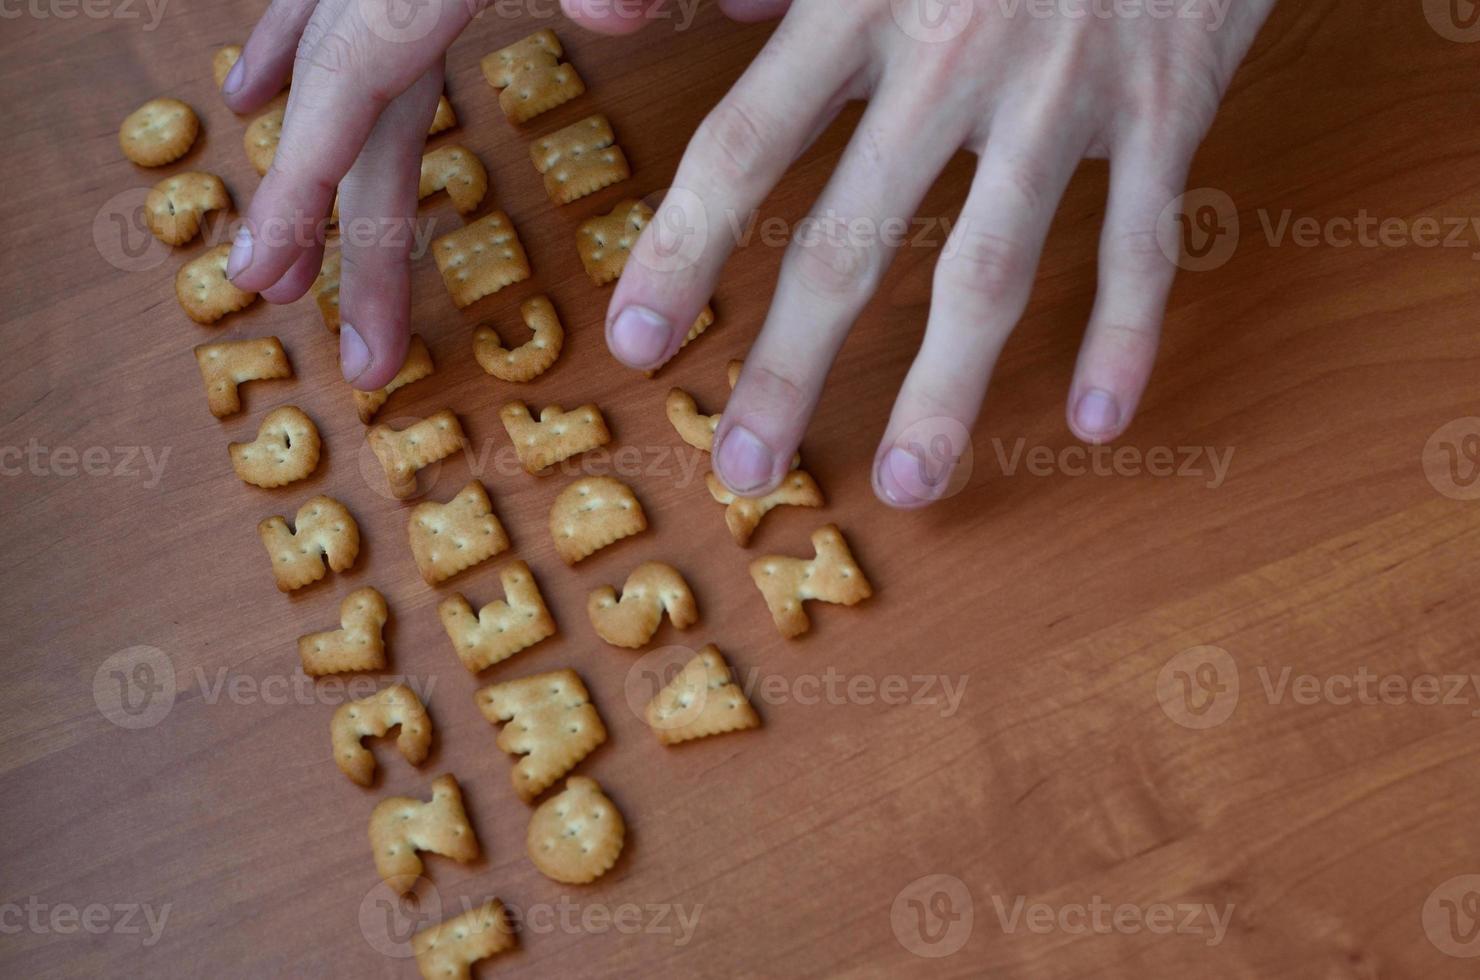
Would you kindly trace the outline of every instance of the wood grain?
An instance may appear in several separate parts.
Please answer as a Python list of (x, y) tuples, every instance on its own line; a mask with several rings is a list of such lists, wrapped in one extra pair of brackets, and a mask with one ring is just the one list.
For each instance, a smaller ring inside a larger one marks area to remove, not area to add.
[[(467, 867), (432, 857), (428, 920), (494, 894), (526, 916), (521, 947), (483, 975), (1387, 978), (1473, 976), (1466, 940), (1480, 866), (1476, 735), (1480, 505), (1425, 475), (1425, 448), (1440, 427), (1476, 414), (1476, 122), (1473, 47), (1441, 37), (1418, 2), (1282, 3), (1237, 80), (1192, 176), (1235, 201), (1243, 230), (1230, 262), (1178, 279), (1156, 375), (1125, 446), (1132, 454), (1212, 448), (1229, 468), (1180, 476), (1078, 473), (1072, 454), (1040, 468), (1013, 454), (1071, 450), (1062, 404), (1093, 291), (1107, 167), (1087, 163), (1070, 188), (1045, 255), (1032, 307), (1001, 360), (963, 491), (929, 513), (893, 514), (872, 499), (866, 470), (924, 323), (938, 242), (904, 249), (840, 357), (803, 453), (829, 498), (827, 510), (772, 513), (747, 552), (735, 547), (697, 469), (678, 467), (662, 400), (673, 383), (715, 407), (763, 315), (783, 249), (758, 240), (731, 260), (715, 301), (720, 323), (653, 382), (616, 368), (601, 340), (606, 293), (584, 279), (573, 245), (575, 225), (626, 196), (662, 190), (693, 130), (765, 41), (767, 27), (732, 25), (707, 5), (692, 30), (604, 40), (555, 22), (590, 92), (534, 124), (543, 133), (600, 109), (612, 118), (635, 178), (567, 208), (553, 208), (476, 61), (532, 27), (487, 13), (451, 49), (447, 85), (462, 125), (439, 139), (473, 147), (530, 252), (534, 280), (459, 313), (426, 256), (414, 266), (414, 321), (439, 365), (435, 377), (396, 394), (381, 417), (408, 419), (452, 407), (476, 450), (442, 464), (430, 494), (442, 500), (479, 474), (561, 628), (559, 636), (489, 671), (482, 682), (571, 665), (585, 678), (612, 736), (579, 770), (598, 779), (628, 819), (629, 843), (616, 869), (591, 888), (567, 889), (540, 877), (523, 855), (527, 814), (434, 612), (452, 588), (480, 605), (498, 596), (496, 560), (433, 590), (418, 577), (404, 534), (408, 507), (381, 494), (334, 350), (311, 303), (254, 307), (209, 329), (187, 321), (172, 296), (174, 270), (205, 243), (154, 259), (124, 253), (112, 216), (159, 176), (133, 168), (116, 150), (116, 125), (138, 102), (169, 93), (197, 108), (204, 136), (180, 167), (217, 171), (243, 210), (257, 181), (240, 147), (244, 125), (212, 92), (211, 49), (246, 37), (259, 4), (169, 0), (161, 18), (21, 16), (5, 20), (0, 92), (6, 118), (0, 325), (8, 370), (0, 417), (3, 659), (11, 708), (0, 714), (0, 972), (10, 976), (415, 976), (413, 962), (384, 955), (365, 826), (374, 803), (456, 773), (486, 857)], [(638, 656), (602, 645), (584, 616), (585, 596), (648, 557), (673, 562), (696, 589), (702, 622), (683, 634), (664, 624), (657, 645), (718, 643), (751, 691), (764, 728), (665, 750), (627, 704)], [(343, 689), (296, 683), (295, 637), (333, 624), (341, 596), (367, 584), (387, 595), (391, 668), (428, 690), (437, 746), (421, 771), (378, 744), (379, 782), (362, 791), (332, 766), (327, 725)], [(497, 408), (517, 396), (536, 406), (598, 402), (634, 465), (651, 530), (570, 570), (553, 555), (545, 514), (569, 476), (535, 479), (510, 466)], [(821, 608), (800, 643), (780, 640), (745, 570), (756, 553), (809, 554), (807, 535), (826, 519), (842, 526), (877, 593), (858, 609)], [(275, 591), (254, 527), (321, 491), (346, 502), (366, 543), (356, 568), (289, 598)], [(320, 424), (326, 459), (312, 480), (270, 493), (242, 485), (225, 455), (274, 406), (292, 403)], [(485, 377), (471, 359), (471, 329), (485, 321), (511, 336), (520, 300), (548, 292), (566, 321), (568, 349), (551, 373), (520, 389)], [(190, 349), (206, 338), (282, 337), (298, 377), (247, 387), (245, 413), (221, 423), (208, 414)], [(1298, 218), (1463, 221), (1458, 247), (1310, 245), (1265, 233), (1286, 214)], [(161, 650), (176, 678), (166, 717), (138, 731), (115, 726), (100, 710), (121, 651)], [(851, 109), (791, 171), (760, 217), (801, 218), (841, 155), (858, 113)], [(921, 210), (934, 222), (959, 210), (972, 163), (954, 159)], [(1152, 929), (1145, 917), (1187, 906), (1203, 909), (1187, 929)], [(1390, 679), (1373, 704), (1345, 695), (1365, 676)], [(422, 210), (445, 233), (461, 220), (441, 198)], [(139, 909), (169, 916), (153, 937)], [(1425, 698), (1430, 675), (1452, 696)]]

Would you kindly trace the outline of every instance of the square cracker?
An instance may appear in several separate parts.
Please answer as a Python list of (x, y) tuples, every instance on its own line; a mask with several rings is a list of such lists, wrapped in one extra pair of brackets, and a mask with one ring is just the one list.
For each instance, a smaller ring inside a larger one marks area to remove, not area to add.
[(531, 157), (536, 168), (544, 177), (545, 188), (552, 202), (562, 206), (631, 177), (630, 168), (606, 116), (597, 114), (536, 141), (531, 147)]
[(375, 415), (395, 391), (431, 375), (435, 369), (428, 347), (420, 335), (414, 334), (411, 338), (406, 356), (401, 368), (391, 381), (381, 389), (368, 392), (352, 388), (354, 402), (361, 422), (366, 425), (371, 424)]
[(486, 489), (475, 479), (447, 503), (424, 502), (412, 510), (408, 526), (411, 549), (418, 568), (427, 584), (435, 585), (506, 550), (511, 543), (499, 519), (493, 512)]
[(526, 122), (583, 94), (586, 86), (572, 65), (560, 62), (563, 50), (555, 32), (543, 29), (481, 59), (480, 67), (488, 84), (499, 92), (499, 103), (507, 119), (517, 124)]
[(225, 275), (231, 244), (221, 244), (182, 266), (176, 276), (175, 286), (178, 303), (191, 319), (202, 325), (212, 324), (227, 314), (240, 310), (251, 304), (257, 295), (237, 288)]
[(424, 980), (472, 980), (471, 965), (518, 946), (517, 936), (510, 924), (504, 907), (498, 899), (490, 900), (458, 916), (416, 933), (411, 941), (419, 971)]
[(445, 630), (459, 658), (467, 669), (475, 674), (555, 634), (557, 629), (528, 566), (522, 561), (515, 561), (501, 569), (500, 576), (506, 599), (488, 603), (474, 616), (471, 606), (461, 594), (455, 594), (442, 602), (438, 611)]
[(298, 645), (304, 673), (313, 677), (349, 672), (377, 671), (385, 668), (385, 650), (382, 632), (390, 612), (382, 595), (371, 586), (352, 591), (340, 604), (340, 629), (305, 635), (299, 638)]
[(455, 304), (461, 309), (482, 298), (530, 277), (531, 271), (524, 249), (508, 216), (501, 211), (494, 212), (434, 241), (433, 249), (435, 261)]
[(230, 341), (196, 346), (193, 351), (205, 386), (210, 412), (218, 418), (225, 418), (242, 410), (239, 386), (249, 381), (292, 378), (293, 372), (285, 351), (277, 336), (253, 340)]
[(573, 670), (565, 669), (487, 686), (476, 693), (480, 709), (490, 723), (504, 723), (496, 743), (500, 749), (512, 755), (522, 756), (512, 772), (513, 787), (524, 802), (531, 802), (575, 766), (606, 739), (606, 729), (579, 676)]

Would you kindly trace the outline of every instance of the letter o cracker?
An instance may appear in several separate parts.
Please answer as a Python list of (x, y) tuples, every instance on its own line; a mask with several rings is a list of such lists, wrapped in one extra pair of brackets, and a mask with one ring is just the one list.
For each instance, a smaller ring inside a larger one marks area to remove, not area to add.
[(145, 221), (151, 231), (160, 241), (173, 246), (185, 244), (198, 234), (204, 213), (230, 208), (231, 200), (223, 182), (213, 174), (192, 171), (180, 173), (163, 179), (152, 188), (146, 197), (144, 215)]
[(505, 349), (497, 332), (490, 326), (479, 326), (474, 335), (474, 352), (476, 360), (485, 372), (502, 380), (514, 383), (526, 383), (541, 375), (555, 363), (563, 348), (564, 331), (553, 305), (546, 296), (537, 296), (521, 304), (521, 314), (525, 324), (532, 332), (532, 339), (513, 349)]
[(531, 817), (527, 833), (527, 852), (538, 870), (551, 880), (568, 884), (587, 884), (602, 876), (615, 864), (623, 848), (625, 837), (625, 825), (621, 814), (595, 781), (586, 777), (574, 776), (567, 781), (563, 791), (540, 805)]
[(119, 146), (127, 158), (140, 166), (155, 167), (170, 163), (184, 156), (191, 148), (199, 132), (199, 120), (190, 106), (179, 100), (171, 98), (156, 98), (145, 103), (127, 117), (119, 130)]
[(271, 561), (277, 586), (281, 592), (290, 592), (322, 579), (327, 572), (325, 564), (336, 573), (351, 568), (359, 552), (360, 537), (357, 523), (342, 503), (321, 494), (309, 500), (297, 510), (292, 531), (281, 516), (268, 517), (258, 525), (259, 537)]
[(482, 163), (472, 151), (462, 145), (448, 144), (425, 154), (422, 158), (418, 194), (420, 200), (445, 189), (457, 212), (467, 214), (477, 209), (488, 189), (487, 173)]
[(412, 946), (423, 980), (472, 980), (471, 965), (517, 947), (518, 941), (502, 903), (496, 899), (491, 899), (480, 906), (471, 909), (456, 917), (420, 931), (412, 937)]
[(647, 529), (647, 521), (641, 505), (630, 489), (619, 481), (609, 477), (588, 477), (576, 481), (562, 491), (553, 504), (550, 515), (550, 529), (557, 553), (571, 567), (600, 549)]
[(340, 628), (302, 636), (298, 641), (300, 659), (305, 675), (316, 677), (348, 672), (381, 671), (385, 666), (385, 652), (383, 630), (390, 612), (383, 597), (374, 587), (364, 587), (351, 592), (342, 602), (340, 608)]
[(202, 325), (212, 324), (227, 314), (241, 310), (252, 303), (258, 294), (238, 289), (225, 275), (231, 245), (221, 244), (182, 266), (177, 274), (175, 284), (177, 298), (182, 308), (192, 320)]
[(370, 820), (369, 836), (378, 873), (390, 888), (403, 894), (411, 892), (425, 868), (418, 852), (436, 853), (465, 864), (477, 859), (480, 853), (478, 841), (466, 815), (459, 786), (452, 775), (439, 776), (432, 784), (432, 799), (428, 802), (406, 797), (395, 797), (384, 800), (375, 807)]
[(249, 124), (244, 135), (244, 149), (247, 157), (259, 176), (265, 175), (271, 166), (279, 143), (285, 111), (284, 107), (277, 107), (258, 116)]
[(321, 453), (321, 438), (311, 419), (296, 406), (282, 406), (267, 414), (259, 427), (257, 440), (246, 443), (230, 443), (228, 447), (235, 472), (244, 482), (266, 489), (280, 487), (308, 477), (316, 469)]
[(676, 629), (685, 629), (697, 622), (698, 612), (692, 592), (680, 573), (669, 564), (648, 560), (629, 573), (619, 599), (613, 587), (605, 586), (592, 592), (588, 599), (588, 615), (598, 635), (610, 645), (637, 650), (653, 638), (666, 611)]
[(346, 703), (337, 709), (331, 721), (331, 740), (336, 764), (342, 772), (358, 785), (367, 787), (371, 785), (376, 767), (375, 757), (361, 742), (366, 737), (383, 737), (393, 728), (400, 727), (396, 743), (403, 757), (414, 766), (419, 766), (427, 758), (433, 735), (430, 717), (414, 690), (398, 682), (368, 697)]

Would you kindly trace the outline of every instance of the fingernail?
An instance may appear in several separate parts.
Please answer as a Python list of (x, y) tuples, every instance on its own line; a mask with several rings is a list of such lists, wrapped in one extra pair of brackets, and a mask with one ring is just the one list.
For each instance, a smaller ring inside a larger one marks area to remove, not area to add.
[(1118, 429), (1120, 422), (1120, 412), (1114, 397), (1102, 389), (1090, 389), (1081, 396), (1075, 410), (1075, 422), (1082, 433), (1091, 436), (1110, 435)]
[(730, 429), (719, 448), (716, 457), (716, 466), (727, 485), (736, 492), (743, 494), (760, 488), (770, 481), (774, 467), (774, 457), (770, 450), (762, 441), (746, 428), (737, 425)]
[(226, 270), (227, 279), (233, 279), (250, 265), (253, 252), (253, 244), (251, 232), (244, 223), (238, 230), (229, 253)]
[(340, 350), (341, 370), (345, 379), (352, 383), (370, 367), (372, 359), (369, 349), (354, 327), (347, 323), (342, 323), (340, 333)]
[(239, 55), (229, 71), (222, 85), (222, 92), (228, 95), (233, 94), (240, 89), (245, 79), (244, 59)]
[(904, 448), (894, 447), (882, 459), (876, 473), (876, 485), (885, 498), (893, 505), (906, 508), (924, 505), (938, 499), (951, 471), (948, 467), (934, 473), (922, 457)]
[(666, 320), (649, 309), (635, 306), (625, 308), (619, 313), (611, 328), (611, 344), (614, 354), (622, 361), (634, 367), (643, 368), (654, 366), (666, 352), (671, 336), (671, 331)]

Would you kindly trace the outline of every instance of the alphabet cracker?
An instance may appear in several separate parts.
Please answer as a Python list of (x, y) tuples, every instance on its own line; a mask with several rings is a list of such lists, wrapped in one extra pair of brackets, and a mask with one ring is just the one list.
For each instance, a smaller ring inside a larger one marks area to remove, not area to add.
[(625, 824), (620, 813), (593, 779), (572, 775), (561, 792), (536, 808), (529, 823), (526, 842), (528, 854), (538, 870), (553, 881), (570, 884), (587, 884), (605, 874), (616, 862), (622, 850), (625, 838)]
[[(691, 447), (706, 453), (712, 452), (713, 438), (723, 413), (709, 415), (701, 414), (693, 397), (683, 390), (676, 387), (670, 390), (665, 402), (665, 412), (669, 421), (684, 442)], [(731, 391), (736, 386), (743, 361), (733, 360), (728, 365), (727, 372)]]
[(486, 170), (475, 154), (464, 146), (450, 143), (426, 154), (422, 157), (418, 196), (422, 200), (439, 191), (445, 190), (459, 214), (467, 214), (477, 209), (488, 189), (488, 180)]
[(255, 340), (229, 341), (196, 346), (194, 351), (206, 391), (209, 409), (216, 418), (229, 417), (241, 410), (239, 385), (251, 381), (292, 378), (293, 372), (279, 338), (269, 337)]
[(425, 502), (412, 510), (408, 527), (411, 547), (418, 568), (427, 584), (435, 585), (507, 549), (510, 543), (502, 524), (493, 512), (489, 498), (481, 483), (474, 479), (448, 503)]
[(352, 389), (353, 397), (360, 420), (364, 424), (369, 425), (378, 411), (384, 406), (391, 394), (403, 387), (425, 378), (432, 374), (435, 368), (429, 349), (420, 335), (413, 334), (411, 338), (406, 356), (401, 368), (393, 379), (382, 389), (370, 392)]
[(552, 466), (568, 458), (606, 445), (611, 439), (601, 411), (592, 403), (567, 412), (557, 405), (546, 406), (536, 422), (531, 416), (527, 405), (520, 400), (505, 405), (501, 410), (500, 417), (524, 469), (532, 475), (539, 475)]
[(670, 565), (653, 560), (641, 564), (628, 576), (619, 599), (613, 587), (605, 586), (591, 592), (588, 601), (588, 614), (598, 635), (609, 644), (630, 649), (639, 648), (650, 640), (657, 630), (665, 610), (676, 629), (685, 629), (697, 622), (697, 606), (692, 592), (680, 573)]
[(446, 95), (444, 94), (440, 96), (433, 120), (428, 131), (428, 137), (457, 126), (457, 119), (454, 111)]
[(588, 219), (579, 225), (577, 235), (577, 249), (585, 270), (595, 285), (601, 286), (620, 278), (631, 249), (654, 214), (652, 209), (639, 200), (627, 200), (620, 203), (608, 214)]
[(545, 187), (551, 201), (558, 205), (566, 205), (630, 177), (631, 173), (628, 163), (620, 147), (616, 145), (614, 133), (606, 116), (597, 114), (535, 142), (531, 147), (531, 156), (535, 167), (544, 177)]
[(586, 90), (583, 81), (570, 64), (559, 62), (564, 52), (553, 30), (541, 30), (481, 59), (480, 66), (487, 83), (499, 92), (499, 103), (508, 121), (518, 124), (526, 122), (583, 94)]
[[(711, 305), (706, 304), (687, 333), (679, 348), (680, 352), (709, 329), (715, 321), (715, 314)], [(661, 367), (647, 372), (649, 378), (653, 377)]]
[(505, 349), (497, 332), (490, 326), (479, 326), (474, 333), (474, 352), (476, 360), (486, 373), (505, 381), (519, 383), (532, 381), (551, 367), (558, 358), (563, 348), (564, 331), (553, 305), (546, 296), (537, 296), (523, 303), (520, 309), (525, 324), (532, 332), (532, 339), (513, 349)]
[(501, 902), (495, 898), (458, 916), (418, 932), (412, 937), (412, 945), (423, 980), (472, 980), (471, 965), (518, 946), (517, 938)]
[(185, 244), (195, 237), (199, 231), (204, 214), (229, 208), (232, 200), (220, 178), (212, 174), (192, 171), (177, 174), (163, 179), (152, 188), (146, 197), (144, 212), (145, 221), (151, 231), (160, 241), (173, 246)]
[(243, 48), (239, 45), (233, 44), (220, 47), (214, 52), (212, 60), (212, 71), (216, 89), (221, 89), (229, 72), (241, 55)]
[(331, 332), (337, 334), (340, 329), (339, 294), (341, 267), (341, 252), (336, 250), (326, 250), (321, 270), (312, 287), (314, 297), (325, 325)]
[(251, 304), (257, 295), (237, 288), (226, 276), (226, 266), (230, 248), (228, 243), (213, 248), (182, 266), (177, 274), (175, 284), (177, 299), (183, 309), (192, 320), (203, 325), (209, 325), (229, 313), (240, 310)]
[(400, 500), (415, 495), (417, 488), (416, 476), (419, 470), (456, 452), (462, 445), (465, 438), (457, 416), (449, 410), (444, 410), (402, 430), (395, 430), (384, 424), (373, 425), (367, 432), (367, 441), (383, 467), (392, 494)]
[(671, 745), (719, 734), (759, 727), (760, 720), (740, 687), (733, 683), (728, 666), (714, 645), (707, 645), (652, 699), (645, 712), (646, 722), (664, 745)]
[(305, 478), (313, 473), (320, 459), (321, 443), (319, 434), (311, 419), (296, 406), (282, 406), (267, 414), (259, 427), (257, 439), (247, 443), (230, 443), (228, 447), (234, 470), (244, 482), (266, 489), (276, 488)]
[(734, 540), (742, 547), (747, 547), (751, 537), (765, 515), (777, 506), (822, 507), (825, 503), (820, 489), (813, 478), (804, 471), (797, 469), (788, 474), (777, 489), (762, 497), (748, 498), (735, 495), (711, 473), (706, 475), (706, 481), (710, 494), (716, 502), (726, 505), (725, 520)]
[(371, 785), (376, 767), (375, 757), (361, 742), (366, 737), (382, 737), (393, 728), (399, 727), (396, 745), (403, 757), (415, 767), (427, 758), (432, 738), (432, 723), (423, 704), (411, 688), (399, 683), (385, 688), (373, 695), (344, 704), (337, 709), (331, 721), (331, 739), (336, 765), (356, 784), (367, 787)]
[(810, 560), (781, 556), (769, 556), (756, 559), (750, 566), (751, 576), (760, 590), (783, 637), (792, 638), (806, 632), (811, 627), (802, 603), (812, 600), (851, 606), (871, 596), (872, 590), (862, 571), (855, 562), (841, 533), (835, 525), (828, 524), (814, 532), (811, 538), (816, 556)]
[(462, 595), (454, 594), (439, 605), (439, 616), (458, 656), (468, 670), (475, 674), (555, 634), (556, 624), (548, 611), (530, 570), (523, 561), (514, 561), (501, 570), (500, 576), (506, 599), (489, 603), (474, 616), (470, 605)]
[(170, 163), (185, 155), (191, 148), (199, 132), (199, 119), (189, 105), (174, 98), (156, 98), (145, 103), (124, 119), (119, 131), (119, 145), (125, 157), (139, 166), (156, 167)]
[(271, 561), (278, 589), (286, 593), (318, 581), (326, 575), (328, 568), (339, 573), (351, 567), (359, 553), (360, 537), (357, 523), (342, 503), (321, 494), (305, 502), (297, 511), (292, 530), (282, 516), (273, 516), (263, 520), (258, 527), (259, 537)]
[(574, 565), (595, 552), (646, 529), (647, 522), (641, 505), (628, 487), (611, 477), (588, 477), (576, 481), (562, 491), (553, 504), (550, 516), (550, 528), (556, 551), (568, 565)]
[(572, 670), (566, 669), (487, 686), (476, 693), (480, 709), (490, 723), (505, 723), (496, 741), (500, 750), (521, 757), (512, 771), (512, 784), (521, 799), (530, 803), (606, 739), (606, 730), (579, 676)]
[(256, 117), (248, 126), (245, 132), (243, 142), (246, 155), (259, 176), (265, 175), (271, 166), (279, 143), (285, 111), (284, 107), (278, 106)]
[(429, 802), (403, 797), (388, 798), (374, 807), (369, 824), (369, 837), (378, 873), (390, 888), (403, 894), (411, 892), (425, 868), (418, 852), (435, 853), (465, 864), (478, 858), (480, 850), (476, 836), (467, 819), (459, 786), (453, 776), (446, 773), (432, 782), (432, 797)]
[(508, 216), (499, 210), (435, 240), (433, 244), (434, 258), (455, 304), (462, 309), (483, 297), (530, 277), (531, 271), (524, 249)]
[(382, 631), (390, 613), (382, 595), (373, 587), (363, 587), (352, 592), (342, 601), (340, 609), (340, 628), (302, 636), (298, 642), (300, 658), (305, 675), (316, 677), (348, 672), (378, 671), (385, 667), (385, 651)]

